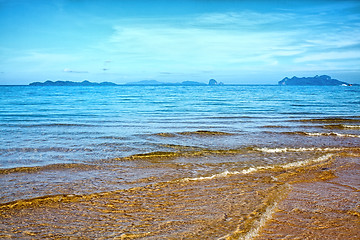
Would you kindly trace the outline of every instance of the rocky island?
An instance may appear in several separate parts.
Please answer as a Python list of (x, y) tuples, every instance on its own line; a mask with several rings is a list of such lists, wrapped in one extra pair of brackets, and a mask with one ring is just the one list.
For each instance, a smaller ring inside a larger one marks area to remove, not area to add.
[(117, 84), (110, 82), (104, 82), (100, 83), (90, 82), (86, 80), (81, 82), (65, 81), (56, 81), (54, 82), (49, 80), (42, 83), (43, 82), (35, 82), (28, 84), (31, 86), (117, 86)]
[(210, 78), (209, 83), (208, 85), (212, 86), (219, 85), (225, 85), (221, 82), (217, 82), (215, 79), (211, 79)]
[(320, 76), (317, 75), (313, 77), (304, 77), (300, 78), (293, 76), (295, 77), (290, 78), (286, 77), (282, 80), (278, 82), (278, 85), (283, 85), (302, 86), (347, 86), (351, 86), (351, 84), (335, 79), (333, 79), (329, 76), (325, 75)]
[(131, 82), (124, 84), (117, 84), (110, 82), (100, 82), (102, 83), (91, 82), (86, 80), (81, 82), (65, 81), (52, 81), (48, 80), (44, 82), (35, 82), (28, 84), (31, 86), (119, 86), (123, 85), (130, 86), (204, 86), (211, 85), (209, 86), (218, 85), (225, 85), (221, 82), (218, 83), (215, 79), (209, 79), (209, 84), (193, 81), (186, 81), (175, 83), (160, 82), (155, 80), (144, 80), (136, 82)]
[(178, 82), (174, 83), (162, 82), (155, 80), (146, 80), (135, 82), (126, 83), (125, 85), (138, 86), (138, 85), (149, 86), (204, 86), (211, 85), (209, 86), (221, 85), (225, 85), (221, 82), (218, 82), (214, 79), (210, 79), (208, 84), (200, 82), (192, 81), (188, 81)]

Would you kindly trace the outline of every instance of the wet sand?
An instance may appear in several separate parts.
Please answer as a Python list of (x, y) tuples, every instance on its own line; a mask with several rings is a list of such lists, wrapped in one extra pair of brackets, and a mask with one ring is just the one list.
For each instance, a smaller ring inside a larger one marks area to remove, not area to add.
[(359, 157), (343, 156), (345, 157), (337, 157), (335, 161), (320, 170), (334, 174), (331, 178), (318, 181), (302, 181), (292, 184), (290, 192), (286, 198), (278, 204), (276, 211), (273, 215), (271, 220), (269, 220), (255, 239), (340, 239), (360, 239), (360, 168)]
[(250, 168), (235, 172), (228, 172), (197, 178), (185, 178), (149, 184), (145, 186), (123, 190), (82, 195), (54, 195), (16, 201), (0, 205), (1, 229), (1, 238), (50, 239), (68, 238), (79, 239), (357, 239), (359, 230), (359, 151), (354, 148), (350, 151), (345, 151), (323, 155), (310, 161), (301, 161), (269, 167)]

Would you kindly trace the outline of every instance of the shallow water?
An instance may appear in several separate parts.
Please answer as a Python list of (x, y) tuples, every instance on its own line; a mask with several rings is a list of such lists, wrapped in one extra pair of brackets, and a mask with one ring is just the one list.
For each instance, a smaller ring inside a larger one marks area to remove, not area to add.
[(356, 87), (207, 86), (195, 87), (166, 86), (72, 87), (44, 87), (16, 86), (0, 88), (0, 179), (3, 184), (0, 188), (1, 238), (62, 238), (177, 239), (307, 239), (358, 239), (359, 226), (360, 122), (360, 88)]

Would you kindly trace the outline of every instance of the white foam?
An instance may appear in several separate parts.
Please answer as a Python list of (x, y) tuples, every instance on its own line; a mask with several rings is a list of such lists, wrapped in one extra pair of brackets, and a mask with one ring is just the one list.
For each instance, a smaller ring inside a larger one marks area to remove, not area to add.
[(299, 167), (313, 163), (325, 161), (331, 158), (334, 154), (327, 154), (318, 158), (289, 163), (281, 165), (264, 166), (252, 167), (243, 170), (239, 172), (240, 171), (229, 171), (227, 170), (221, 173), (215, 174), (211, 176), (206, 177), (186, 178), (179, 180), (183, 182), (190, 181), (195, 181), (208, 180), (216, 178), (225, 177), (229, 175), (233, 175), (242, 174), (244, 175), (252, 173), (261, 170), (272, 169), (277, 167), (286, 169), (295, 167)]
[(255, 150), (268, 153), (274, 153), (291, 152), (300, 152), (309, 151), (313, 151), (316, 149), (314, 148), (269, 148), (266, 147), (262, 148), (255, 148)]
[(346, 137), (351, 137), (360, 138), (360, 135), (350, 134), (342, 134), (334, 132), (326, 133), (312, 133), (306, 132), (303, 134), (311, 136), (329, 136)]
[(360, 125), (341, 125), (345, 128), (360, 128)]
[(325, 161), (330, 159), (334, 154), (327, 154), (325, 155), (315, 159), (299, 161), (297, 162), (288, 163), (284, 165), (280, 165), (279, 167), (287, 169), (286, 168), (300, 167), (311, 163), (315, 163)]
[(184, 181), (193, 181), (204, 180), (208, 180), (221, 177), (225, 177), (229, 175), (233, 175), (241, 173), (241, 172), (236, 171), (230, 172), (227, 170), (221, 173), (215, 174), (211, 176), (207, 177), (188, 178), (185, 178), (181, 180)]
[(344, 148), (314, 148), (316, 147), (306, 148), (269, 148), (265, 147), (263, 148), (255, 148), (255, 150), (267, 153), (275, 153), (292, 152), (299, 152), (316, 151), (338, 151), (346, 149)]
[(258, 170), (263, 169), (267, 169), (271, 167), (269, 166), (265, 167), (261, 166), (257, 167), (251, 167), (247, 169), (242, 170), (241, 173), (243, 174), (247, 174), (258, 171)]

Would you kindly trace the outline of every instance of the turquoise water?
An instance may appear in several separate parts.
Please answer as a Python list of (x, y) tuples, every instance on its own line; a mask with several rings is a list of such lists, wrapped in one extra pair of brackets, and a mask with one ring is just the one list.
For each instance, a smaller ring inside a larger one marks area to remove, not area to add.
[(0, 231), (0, 238), (41, 239), (77, 238), (82, 239), (285, 239), (289, 238), (334, 239), (358, 239), (360, 153), (360, 87), (229, 86), (127, 86), (105, 87), (64, 87), (0, 86), (0, 93)]
[[(57, 163), (79, 163), (162, 150), (161, 144), (174, 144), (216, 148), (237, 148), (249, 145), (257, 145), (266, 146), (274, 144), (274, 136), (263, 133), (269, 130), (265, 126), (297, 127), (300, 132), (303, 124), (291, 120), (334, 117), (360, 117), (360, 87), (300, 87), (266, 86), (201, 86), (197, 87), (163, 86), (75, 87), (47, 87), (13, 86), (10, 87), (0, 87), (0, 164), (1, 168), (41, 166)], [(164, 133), (191, 132), (200, 130), (217, 131), (238, 134), (229, 138), (229, 141), (188, 138), (165, 139), (154, 136), (153, 134)], [(291, 139), (287, 140), (283, 145), (292, 145)], [(275, 132), (283, 129), (271, 128), (270, 131)]]

